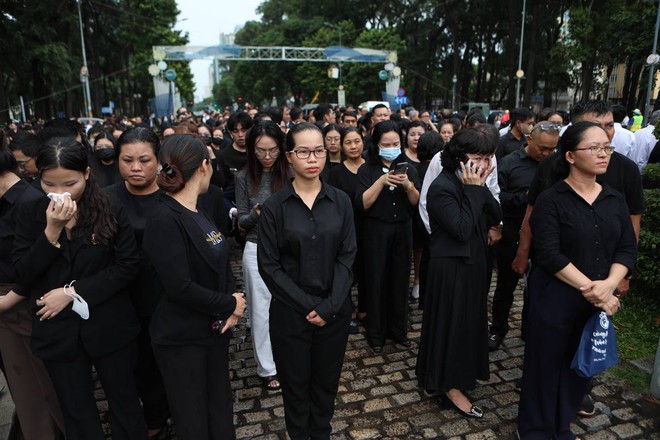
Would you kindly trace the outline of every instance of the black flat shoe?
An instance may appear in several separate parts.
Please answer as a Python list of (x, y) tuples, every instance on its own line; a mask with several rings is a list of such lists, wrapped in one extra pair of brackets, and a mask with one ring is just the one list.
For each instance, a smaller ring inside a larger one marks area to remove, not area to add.
[(457, 412), (464, 417), (468, 418), (472, 418), (481, 419), (483, 416), (483, 412), (481, 408), (472, 404), (470, 411), (466, 412), (461, 409), (450, 399), (445, 395), (443, 399), (443, 403), (445, 408), (452, 408)]
[(371, 347), (374, 353), (376, 354), (380, 354), (382, 352), (383, 348), (382, 346), (376, 345)]

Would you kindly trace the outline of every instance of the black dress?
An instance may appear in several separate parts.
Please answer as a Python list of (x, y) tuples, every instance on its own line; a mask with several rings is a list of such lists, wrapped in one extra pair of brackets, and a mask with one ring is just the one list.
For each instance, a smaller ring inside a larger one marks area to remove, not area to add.
[[(358, 312), (364, 312), (366, 305), (364, 272), (363, 239), (363, 212), (357, 208), (352, 204), (353, 208), (357, 247), (357, 251), (353, 268), (354, 278), (354, 284), (357, 283), (358, 297)], [(342, 162), (339, 166), (333, 166), (329, 174), (328, 183), (346, 193), (353, 202), (359, 182), (357, 173), (354, 173), (346, 167), (345, 163)]]
[(453, 173), (444, 170), (429, 188), (427, 203), (432, 231), (429, 251), (430, 255), (421, 339), (416, 370), (419, 386), (430, 392), (446, 391), (453, 388), (464, 390), (473, 389), (477, 380), (487, 380), (489, 376), (488, 358), (487, 295), (487, 235), (488, 227), (499, 223), (501, 216), (500, 206), (485, 186), (463, 185)]

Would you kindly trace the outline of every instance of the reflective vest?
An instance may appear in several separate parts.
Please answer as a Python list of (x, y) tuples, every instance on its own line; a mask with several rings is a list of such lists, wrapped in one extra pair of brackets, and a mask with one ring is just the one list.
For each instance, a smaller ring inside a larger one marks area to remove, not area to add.
[(641, 129), (642, 128), (643, 116), (639, 115), (634, 115), (633, 118), (633, 122), (631, 126), (630, 127), (631, 132), (636, 132), (636, 131)]

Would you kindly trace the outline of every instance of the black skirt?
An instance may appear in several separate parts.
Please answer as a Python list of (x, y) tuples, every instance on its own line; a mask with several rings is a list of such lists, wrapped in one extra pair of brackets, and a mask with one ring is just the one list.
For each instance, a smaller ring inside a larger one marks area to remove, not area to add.
[(477, 380), (489, 380), (487, 301), (488, 292), (485, 253), (477, 258), (476, 264), (466, 264), (464, 258), (456, 257), (440, 257), (432, 258), (429, 263), (421, 339), (416, 370), (419, 386), (430, 392), (443, 392), (451, 389), (470, 390), (474, 388)]

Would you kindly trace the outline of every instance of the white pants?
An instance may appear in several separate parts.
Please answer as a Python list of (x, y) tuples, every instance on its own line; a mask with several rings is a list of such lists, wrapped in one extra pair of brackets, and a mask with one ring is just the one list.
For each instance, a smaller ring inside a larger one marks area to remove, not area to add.
[(269, 327), (269, 312), (271, 300), (271, 294), (260, 275), (258, 270), (257, 257), (257, 244), (250, 242), (246, 242), (243, 254), (243, 276), (248, 305), (250, 309), (252, 339), (255, 359), (257, 366), (257, 374), (261, 377), (266, 377), (276, 375), (276, 367), (273, 358)]

